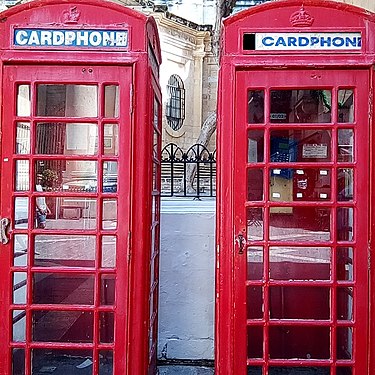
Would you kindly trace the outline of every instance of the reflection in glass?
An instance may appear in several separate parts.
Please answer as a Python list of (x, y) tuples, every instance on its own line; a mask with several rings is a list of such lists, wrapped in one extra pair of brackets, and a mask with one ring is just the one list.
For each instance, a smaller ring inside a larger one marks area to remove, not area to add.
[(116, 264), (116, 246), (117, 240), (115, 236), (103, 236), (102, 239), (102, 254), (101, 267), (104, 268), (114, 268)]
[(117, 192), (117, 185), (118, 167), (118, 163), (114, 161), (105, 161), (103, 164), (103, 192), (108, 193), (113, 193)]
[(100, 301), (101, 305), (114, 305), (115, 299), (115, 275), (102, 275), (101, 278), (100, 297)]
[(263, 279), (263, 248), (261, 247), (248, 247), (247, 250), (247, 280), (259, 280)]
[(351, 327), (339, 327), (338, 326), (336, 336), (337, 334), (337, 359), (342, 360), (349, 360), (353, 358), (353, 328)]
[(330, 222), (331, 220), (330, 209), (326, 208), (304, 207), (275, 207), (271, 209), (270, 218), (270, 240), (287, 241), (326, 241), (330, 240)]
[(263, 169), (248, 169), (247, 172), (247, 200), (250, 201), (261, 201), (264, 199), (263, 186)]
[(109, 350), (103, 350), (99, 351), (99, 375), (113, 375), (113, 352)]
[(104, 152), (103, 150), (104, 155), (111, 155), (116, 156), (118, 155), (119, 143), (119, 137), (118, 124), (104, 124)]
[(251, 359), (259, 358), (263, 358), (263, 327), (261, 326), (248, 326), (247, 329), (247, 357)]
[(354, 281), (354, 269), (353, 264), (354, 256), (352, 247), (338, 247), (336, 251), (337, 253), (336, 268), (337, 276), (337, 280), (342, 281)]
[(107, 117), (118, 117), (119, 115), (119, 86), (117, 85), (108, 85), (106, 86), (105, 87), (105, 99), (104, 116)]
[(253, 124), (264, 123), (264, 90), (251, 90), (253, 91), (248, 91), (248, 123)]
[(93, 361), (92, 352), (88, 350), (81, 350), (77, 349), (73, 350), (53, 349), (32, 349), (32, 374), (42, 374), (43, 369), (54, 368), (54, 372), (57, 374), (72, 375), (91, 375)]
[(27, 228), (28, 220), (28, 198), (26, 197), (16, 197), (15, 200), (15, 207), (14, 211), (15, 223), (15, 229), (23, 229)]
[(100, 342), (101, 343), (113, 343), (114, 341), (114, 313), (112, 312), (100, 312), (99, 322)]
[(26, 304), (27, 294), (27, 273), (25, 272), (14, 272), (13, 275), (13, 304)]
[(328, 320), (330, 317), (330, 287), (305, 287), (299, 286), (295, 287), (285, 286), (272, 286), (270, 289), (270, 319), (295, 319)]
[[(45, 227), (42, 229), (51, 230), (57, 230), (61, 229), (66, 230), (72, 229), (85, 230), (95, 229), (97, 221), (96, 214), (97, 214), (96, 210), (97, 204), (96, 199), (80, 197), (46, 197), (46, 203), (52, 213), (47, 215)], [(35, 217), (35, 226), (37, 226), (37, 221)]]
[(103, 199), (103, 212), (102, 229), (107, 230), (116, 230), (117, 228), (117, 200), (115, 199)]
[(13, 265), (15, 266), (22, 267), (27, 265), (28, 240), (28, 236), (26, 235), (20, 234), (16, 234), (15, 236), (14, 234), (13, 255)]
[(79, 342), (92, 342), (93, 338), (93, 312), (85, 311), (63, 311), (40, 310), (32, 312), (32, 336), (34, 341), (45, 342), (70, 342), (74, 343)]
[(291, 129), (289, 130), (275, 130), (271, 131), (270, 146), (270, 161), (279, 163), (298, 162), (326, 162), (331, 161), (331, 131), (318, 129)]
[(15, 342), (25, 342), (26, 340), (26, 311), (24, 310), (13, 310), (12, 319), (13, 317), (13, 324), (12, 341)]
[(94, 301), (94, 276), (85, 274), (42, 273), (33, 273), (33, 303), (38, 304), (65, 304), (88, 305), (92, 305)]
[(96, 236), (60, 235), (36, 235), (34, 239), (35, 252), (34, 259), (34, 265), (40, 267), (95, 267)]
[(65, 117), (97, 117), (98, 111), (98, 103), (97, 86), (91, 85), (58, 84), (57, 84), (39, 84), (37, 87), (37, 115), (40, 116)]
[(276, 280), (331, 280), (331, 249), (327, 247), (270, 247), (270, 278)]
[(248, 208), (247, 211), (247, 237), (249, 241), (260, 240), (262, 240), (264, 236), (263, 227), (263, 212), (262, 208)]
[(271, 110), (270, 119), (271, 123), (327, 123), (331, 122), (331, 92), (327, 90), (316, 89), (302, 90), (272, 90), (270, 94), (271, 96)]
[(30, 89), (30, 85), (22, 84), (17, 86), (17, 92), (17, 111), (16, 109), (17, 116), (30, 116), (31, 114), (31, 108)]
[(269, 375), (304, 375), (330, 375), (331, 371), (329, 367), (303, 366), (305, 367), (287, 366), (283, 366), (281, 367), (270, 367), (269, 370)]
[(262, 367), (256, 366), (248, 366), (247, 369), (247, 375), (261, 375), (263, 374)]
[(353, 208), (341, 207), (342, 208), (337, 208), (337, 239), (340, 241), (352, 241), (353, 239), (354, 220), (353, 213)]
[(254, 286), (248, 286), (247, 289), (247, 319), (262, 319), (263, 317), (263, 312), (264, 308), (263, 301), (263, 291), (262, 287)]
[(25, 373), (25, 350), (20, 348), (14, 348), (12, 351), (12, 375), (24, 375)]
[(24, 122), (17, 122), (16, 139), (16, 154), (29, 154), (30, 152), (30, 123)]
[(338, 122), (341, 123), (353, 123), (354, 121), (354, 94), (352, 89), (342, 89), (338, 91)]
[(337, 181), (338, 201), (348, 201), (353, 200), (354, 176), (353, 169), (351, 168), (346, 168), (344, 169), (338, 169)]
[(340, 320), (352, 320), (353, 318), (353, 288), (351, 287), (347, 287), (345, 288), (338, 288), (337, 291), (337, 319)]
[(338, 129), (338, 152), (337, 159), (338, 157), (338, 162), (353, 162), (354, 160), (354, 152), (353, 145), (354, 133), (352, 129)]
[(75, 155), (79, 154), (84, 155), (95, 155), (98, 151), (98, 129), (97, 124), (89, 123), (72, 123), (51, 122), (47, 123), (37, 123), (36, 130), (36, 138), (35, 153), (40, 154), (63, 155)]
[(263, 162), (264, 160), (264, 131), (262, 130), (252, 130), (248, 132), (248, 163), (252, 163)]
[[(270, 326), (269, 330), (270, 356), (271, 359), (330, 359), (330, 327), (318, 326), (305, 327), (303, 326)], [(284, 342), (289, 344), (287, 345), (279, 345)]]
[(30, 181), (29, 176), (30, 176), (29, 169), (29, 160), (16, 160), (15, 165), (15, 190), (18, 191), (25, 191), (29, 190), (29, 185)]

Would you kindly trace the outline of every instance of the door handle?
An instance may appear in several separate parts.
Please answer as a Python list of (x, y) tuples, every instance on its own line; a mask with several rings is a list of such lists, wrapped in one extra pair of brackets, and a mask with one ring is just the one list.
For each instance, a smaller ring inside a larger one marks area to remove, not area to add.
[(239, 251), (238, 252), (240, 255), (244, 253), (244, 249), (246, 245), (246, 240), (243, 234), (241, 233), (239, 233), (236, 238), (236, 242), (238, 246)]
[(10, 220), (7, 218), (2, 218), (0, 221), (0, 233), (1, 243), (4, 245), (8, 243), (10, 239), (7, 232), (8, 228), (10, 224)]

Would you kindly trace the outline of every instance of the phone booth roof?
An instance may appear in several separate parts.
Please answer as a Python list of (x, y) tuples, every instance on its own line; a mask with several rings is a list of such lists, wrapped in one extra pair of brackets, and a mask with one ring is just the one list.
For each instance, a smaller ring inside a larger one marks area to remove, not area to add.
[(143, 14), (121, 5), (109, 1), (97, 0), (37, 0), (12, 7), (0, 14), (0, 33), (2, 37), (0, 43), (0, 50), (8, 50), (16, 54), (21, 52), (36, 53), (43, 51), (63, 52), (64, 60), (67, 61), (67, 51), (72, 53), (77, 52), (116, 52), (117, 58), (122, 58), (134, 52), (149, 52), (150, 46), (159, 65), (161, 61), (160, 43), (158, 35), (156, 23), (153, 17), (148, 17)]
[(250, 8), (226, 19), (224, 23), (224, 28), (222, 44), (222, 57), (232, 55), (252, 57), (269, 55), (273, 55), (274, 62), (279, 62), (291, 55), (310, 55), (310, 60), (327, 62), (327, 55), (341, 56), (350, 55), (353, 61), (361, 57), (373, 55), (375, 51), (375, 14), (364, 9), (354, 6), (338, 2), (322, 0), (281, 0), (274, 1)]

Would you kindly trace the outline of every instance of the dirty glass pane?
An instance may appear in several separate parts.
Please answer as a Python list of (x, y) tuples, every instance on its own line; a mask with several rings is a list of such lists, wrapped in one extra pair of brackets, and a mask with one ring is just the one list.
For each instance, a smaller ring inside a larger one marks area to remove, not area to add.
[(261, 326), (248, 326), (247, 329), (247, 354), (248, 358), (252, 359), (259, 358), (263, 358), (263, 327)]
[(93, 362), (92, 352), (88, 350), (81, 350), (77, 349), (73, 350), (51, 349), (32, 349), (32, 374), (42, 374), (50, 372), (51, 373), (71, 375), (91, 375)]
[(113, 352), (109, 350), (103, 350), (99, 351), (99, 375), (113, 375)]
[(331, 161), (331, 131), (318, 129), (291, 129), (289, 130), (275, 130), (271, 131), (270, 140), (270, 161), (279, 163), (298, 162), (326, 162)]
[(261, 208), (248, 208), (247, 211), (247, 237), (249, 241), (260, 240), (262, 240), (264, 236), (263, 227), (263, 209)]
[(347, 287), (343, 288), (337, 288), (337, 319), (340, 320), (352, 320), (353, 318), (353, 288), (351, 287)]
[(114, 161), (105, 161), (103, 164), (103, 192), (106, 193), (113, 193), (117, 192), (117, 185), (118, 167), (118, 163)]
[(264, 304), (263, 299), (263, 289), (262, 287), (254, 286), (248, 286), (247, 289), (247, 319), (262, 319), (263, 317)]
[(29, 154), (30, 152), (30, 123), (24, 122), (17, 122), (16, 139), (16, 154)]
[(31, 108), (30, 89), (30, 85), (24, 84), (20, 84), (22, 85), (18, 85), (17, 90), (17, 111), (16, 109), (17, 116), (30, 116), (31, 114)]
[(337, 159), (338, 157), (338, 162), (353, 162), (354, 160), (354, 152), (353, 145), (354, 133), (352, 129), (338, 129), (338, 152)]
[(95, 155), (98, 151), (98, 128), (97, 124), (89, 123), (62, 123), (53, 122), (51, 123), (37, 123), (36, 130), (36, 136), (35, 153), (40, 154), (63, 155)]
[(353, 123), (354, 121), (354, 93), (352, 89), (342, 89), (338, 91), (338, 122), (341, 123)]
[(270, 319), (297, 319), (304, 320), (308, 319), (313, 320), (329, 320), (330, 316), (330, 287), (305, 287), (299, 286), (295, 287), (287, 286), (270, 286)]
[(248, 247), (247, 250), (247, 279), (250, 280), (259, 280), (263, 279), (263, 248), (261, 247)]
[(296, 89), (294, 90), (273, 90), (270, 92), (271, 100), (270, 106), (271, 110), (270, 119), (271, 123), (331, 123), (331, 91), (319, 89)]
[(113, 343), (114, 341), (114, 313), (112, 312), (101, 312), (99, 318), (100, 343)]
[(26, 229), (28, 225), (28, 203), (29, 201), (27, 197), (16, 197), (15, 200), (14, 216), (15, 224), (15, 229)]
[(37, 87), (37, 116), (60, 117), (97, 117), (98, 113), (98, 99), (97, 86), (92, 85), (64, 84), (39, 84)]
[(107, 230), (116, 230), (117, 228), (117, 200), (115, 199), (104, 199), (103, 202), (103, 214), (102, 225), (102, 229)]
[(250, 201), (261, 201), (264, 199), (263, 184), (263, 169), (248, 169), (247, 172), (247, 200)]
[(264, 112), (264, 90), (251, 90), (249, 91), (248, 92), (248, 123), (253, 124), (265, 123), (264, 122), (265, 117)]
[(115, 236), (103, 236), (102, 239), (102, 256), (101, 267), (104, 268), (114, 268), (116, 264), (116, 246), (117, 240)]
[(30, 186), (30, 178), (29, 167), (30, 165), (29, 160), (16, 160), (15, 165), (15, 191), (25, 191), (29, 190)]
[(118, 117), (119, 115), (119, 86), (117, 85), (108, 85), (106, 86), (105, 87), (105, 101), (104, 116), (107, 117)]
[(12, 341), (15, 342), (25, 342), (26, 338), (26, 311), (24, 310), (13, 310), (12, 317), (13, 326), (12, 335)]
[(22, 267), (27, 265), (28, 243), (28, 235), (18, 234), (14, 235), (13, 256), (13, 265), (16, 266)]
[(118, 124), (104, 124), (104, 155), (111, 155), (116, 156), (118, 155), (119, 143), (119, 135)]
[(12, 375), (24, 375), (25, 373), (25, 350), (20, 348), (14, 348), (12, 351)]
[(338, 336), (336, 337), (337, 343), (337, 359), (342, 360), (349, 360), (353, 358), (353, 328), (351, 327), (339, 327), (338, 326), (336, 335)]
[(101, 305), (114, 305), (115, 301), (115, 275), (110, 274), (108, 275), (102, 275), (101, 277), (100, 290), (100, 301)]
[(93, 338), (93, 312), (85, 311), (61, 311), (39, 310), (32, 312), (32, 331), (33, 341), (46, 342), (70, 342), (75, 343), (79, 342), (86, 343), (92, 342)]
[(279, 168), (275, 168), (270, 170), (270, 201), (282, 201), (286, 202), (293, 201), (322, 201), (329, 200), (331, 196), (331, 171), (326, 169), (308, 169), (304, 168), (297, 169), (287, 168), (289, 169)]
[(34, 265), (40, 267), (95, 267), (96, 238), (95, 236), (69, 235), (36, 235), (34, 238), (34, 247), (35, 251), (34, 260)]
[[(330, 327), (316, 326), (305, 327), (303, 326), (270, 326), (269, 331), (270, 355), (270, 359), (330, 359)], [(279, 345), (284, 342), (289, 344), (287, 345)]]
[(329, 208), (315, 207), (272, 207), (270, 210), (270, 239), (278, 241), (327, 241), (331, 239), (330, 230), (331, 213)]
[(27, 296), (27, 273), (25, 272), (14, 272), (13, 275), (13, 298), (12, 300), (13, 304), (26, 304)]
[(264, 160), (264, 131), (262, 130), (252, 130), (248, 132), (248, 163), (252, 163), (263, 162)]
[(352, 168), (346, 168), (344, 169), (338, 169), (337, 181), (338, 201), (349, 201), (353, 200), (354, 184), (354, 173)]
[(353, 265), (354, 259), (353, 247), (338, 247), (336, 251), (337, 253), (336, 268), (337, 276), (337, 280), (342, 281), (354, 281), (354, 269)]
[(353, 211), (354, 213), (353, 208), (342, 207), (337, 209), (337, 239), (340, 241), (352, 241), (353, 239), (354, 220)]
[(270, 278), (276, 280), (331, 280), (331, 249), (328, 247), (270, 247)]

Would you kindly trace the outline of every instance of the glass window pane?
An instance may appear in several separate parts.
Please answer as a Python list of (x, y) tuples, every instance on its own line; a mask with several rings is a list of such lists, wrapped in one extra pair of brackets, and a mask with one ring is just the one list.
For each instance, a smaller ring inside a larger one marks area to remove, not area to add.
[(113, 343), (114, 341), (114, 313), (112, 312), (101, 312), (100, 314), (99, 321), (100, 343)]
[(263, 162), (264, 160), (264, 131), (262, 130), (252, 130), (248, 132), (248, 163), (252, 163)]
[(59, 84), (39, 84), (37, 87), (37, 115), (40, 116), (65, 117), (97, 117), (98, 113), (98, 101), (97, 86), (91, 85)]
[(270, 286), (270, 319), (305, 319), (318, 320), (329, 320), (330, 316), (330, 288), (326, 287), (308, 287)]
[(340, 241), (351, 241), (353, 240), (354, 218), (354, 212), (353, 208), (342, 207), (337, 209), (337, 239)]
[(263, 169), (248, 169), (247, 172), (247, 200), (250, 201), (261, 201), (264, 199), (263, 184)]
[(336, 371), (336, 375), (353, 375), (353, 372), (352, 367), (337, 367)]
[(248, 286), (247, 289), (247, 319), (262, 319), (263, 317), (264, 304), (263, 299), (263, 291), (262, 287), (254, 286)]
[(327, 247), (271, 247), (269, 251), (270, 253), (270, 278), (276, 280), (331, 280), (331, 249)]
[(117, 228), (117, 200), (115, 199), (104, 199), (103, 202), (103, 212), (102, 229), (107, 230), (116, 230)]
[(23, 375), (26, 373), (25, 370), (25, 350), (20, 348), (14, 348), (12, 351), (12, 375)]
[(280, 367), (270, 367), (269, 370), (269, 375), (330, 375), (331, 371), (329, 367), (303, 366), (305, 367), (289, 366), (284, 366)]
[(95, 267), (96, 237), (94, 236), (60, 235), (37, 235), (34, 239), (35, 243), (34, 244), (35, 251), (34, 260), (34, 265), (40, 267)]
[(354, 152), (353, 145), (354, 133), (352, 129), (338, 129), (338, 152), (337, 159), (338, 157), (338, 162), (353, 162), (354, 160)]
[(270, 106), (271, 110), (270, 119), (271, 123), (331, 123), (331, 93), (329, 90), (315, 89), (296, 89), (294, 90), (272, 90), (270, 94), (271, 96), (271, 102)]
[(14, 272), (13, 275), (13, 304), (26, 304), (27, 296), (27, 273), (25, 272)]
[(13, 310), (12, 316), (13, 322), (12, 341), (15, 342), (25, 342), (26, 340), (26, 311), (24, 310)]
[(336, 269), (337, 275), (337, 280), (342, 281), (354, 281), (354, 268), (353, 264), (354, 258), (353, 247), (338, 247), (336, 251), (337, 251)]
[(101, 264), (102, 268), (114, 268), (116, 265), (116, 248), (117, 240), (115, 236), (103, 236), (102, 239), (102, 259)]
[(247, 354), (248, 358), (252, 359), (259, 358), (263, 358), (263, 327), (261, 326), (248, 326), (247, 329)]
[(279, 163), (298, 162), (326, 162), (331, 161), (331, 131), (316, 129), (291, 129), (289, 130), (275, 130), (271, 131), (270, 140), (270, 161)]
[(248, 123), (253, 124), (264, 123), (264, 90), (250, 90), (252, 91), (248, 91)]
[(30, 152), (30, 123), (24, 122), (17, 122), (16, 139), (16, 154), (29, 154)]
[(337, 334), (337, 359), (342, 360), (351, 360), (353, 357), (353, 328), (351, 327), (339, 327), (338, 326), (336, 336)]
[(107, 161), (103, 163), (103, 192), (106, 193), (113, 193), (117, 192), (117, 185), (118, 167), (118, 163), (113, 161)]
[(38, 304), (65, 304), (88, 305), (92, 305), (94, 301), (94, 276), (83, 274), (41, 273), (34, 273), (33, 278), (33, 303)]
[(29, 166), (30, 166), (29, 160), (16, 160), (15, 165), (15, 190), (18, 191), (25, 191), (29, 190), (30, 180)]
[(262, 367), (256, 366), (247, 366), (247, 375), (263, 375), (263, 372)]
[[(297, 326), (272, 326), (269, 328), (270, 358), (273, 359), (330, 359), (330, 327), (313, 326), (309, 327)], [(287, 345), (279, 345), (284, 342), (289, 344)]]
[(50, 122), (48, 123), (37, 123), (36, 130), (36, 136), (35, 153), (40, 154), (63, 155), (95, 155), (98, 151), (98, 129), (97, 124), (89, 123), (72, 123)]
[(337, 319), (340, 320), (352, 320), (353, 318), (353, 288), (351, 287), (347, 287), (345, 288), (338, 288), (337, 291)]
[(354, 93), (352, 89), (342, 89), (338, 91), (338, 122), (341, 123), (353, 123), (354, 121)]
[(44, 342), (71, 342), (75, 343), (79, 342), (86, 343), (92, 342), (93, 338), (93, 312), (83, 311), (50, 311), (41, 310), (37, 311), (33, 311), (32, 316), (33, 323), (32, 328), (33, 341)]
[(119, 143), (119, 135), (118, 124), (105, 124), (104, 127), (104, 155), (111, 155), (116, 156), (118, 155)]
[(28, 225), (28, 198), (26, 197), (16, 197), (15, 200), (14, 216), (15, 220), (15, 229), (26, 229)]
[(250, 280), (259, 280), (263, 279), (263, 248), (261, 247), (248, 247), (247, 252), (247, 279)]
[(115, 275), (102, 275), (101, 277), (100, 290), (100, 301), (101, 305), (114, 305), (115, 301)]
[(330, 240), (330, 226), (331, 216), (330, 209), (326, 208), (304, 207), (272, 207), (270, 213), (270, 240), (287, 241), (326, 241)]
[(264, 236), (263, 225), (263, 209), (261, 208), (248, 208), (247, 211), (247, 237), (249, 241), (262, 240)]
[(28, 236), (26, 235), (16, 234), (18, 235), (14, 235), (14, 242), (13, 261), (13, 265), (15, 266), (22, 267), (27, 265), (28, 242)]
[(99, 375), (113, 375), (113, 352), (109, 350), (103, 350), (99, 351)]
[(31, 108), (30, 89), (30, 85), (24, 84), (20, 84), (22, 85), (18, 85), (17, 90), (17, 116), (30, 116), (31, 114)]
[(118, 117), (119, 115), (119, 86), (117, 85), (108, 85), (106, 86), (105, 87), (105, 101), (104, 116), (107, 117)]
[(349, 201), (353, 200), (354, 184), (354, 173), (352, 168), (346, 168), (344, 169), (338, 169), (338, 177), (337, 175), (338, 180), (337, 184), (338, 196), (338, 201)]

